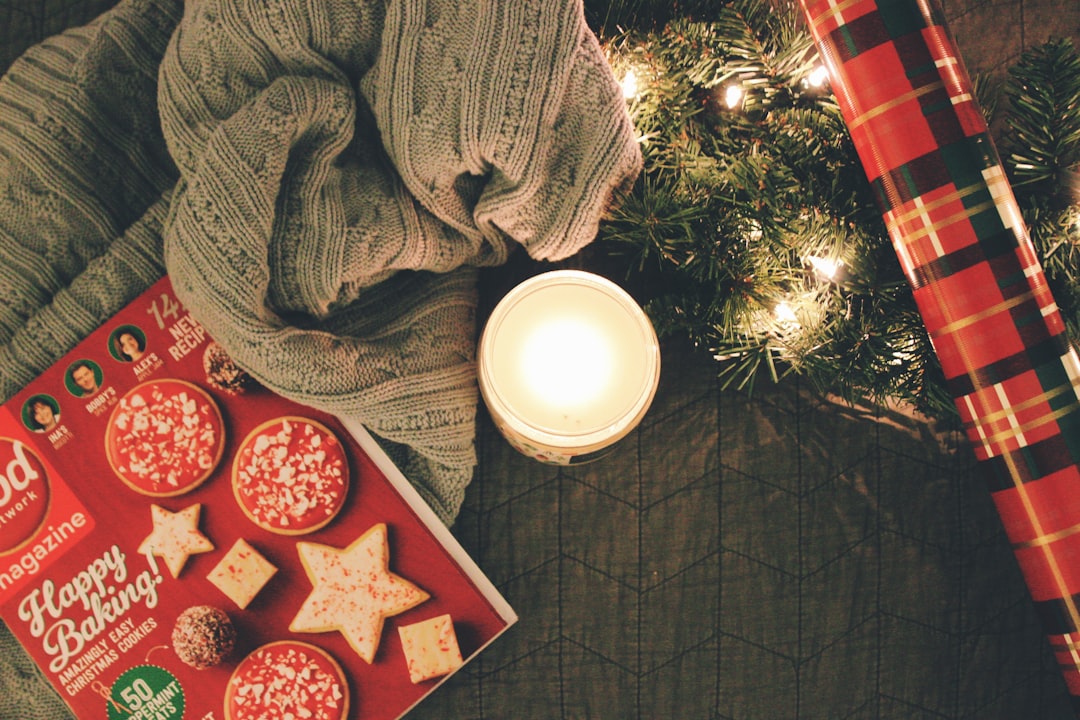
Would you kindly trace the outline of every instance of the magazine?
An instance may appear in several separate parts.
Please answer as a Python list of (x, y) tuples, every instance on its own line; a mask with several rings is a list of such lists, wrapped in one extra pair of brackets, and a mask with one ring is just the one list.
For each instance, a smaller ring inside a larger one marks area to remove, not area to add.
[(517, 621), (511, 608), (364, 428), (276, 396), (240, 370), (176, 299), (167, 278), (160, 281), (0, 408), (0, 614), (78, 718), (118, 720), (195, 720), (399, 718)]

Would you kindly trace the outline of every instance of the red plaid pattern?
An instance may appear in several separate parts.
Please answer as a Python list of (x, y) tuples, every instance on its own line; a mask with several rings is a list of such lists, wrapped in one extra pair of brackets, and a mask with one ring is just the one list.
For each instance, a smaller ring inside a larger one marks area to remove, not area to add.
[(802, 0), (804, 12), (829, 71), (835, 92), (900, 259), (978, 459), (1078, 711), (1080, 705), (1080, 360), (1070, 343), (982, 115), (974, 100), (970, 80), (937, 7), (925, 0)]

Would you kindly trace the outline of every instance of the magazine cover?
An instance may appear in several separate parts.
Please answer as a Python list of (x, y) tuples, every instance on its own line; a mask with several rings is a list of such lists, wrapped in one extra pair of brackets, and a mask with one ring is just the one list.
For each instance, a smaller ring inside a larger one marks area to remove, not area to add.
[(0, 614), (79, 719), (140, 720), (399, 718), (517, 620), (514, 612), (362, 427), (347, 427), (331, 416), (285, 400), (261, 387), (236, 366), (180, 304), (164, 278), (0, 408)]

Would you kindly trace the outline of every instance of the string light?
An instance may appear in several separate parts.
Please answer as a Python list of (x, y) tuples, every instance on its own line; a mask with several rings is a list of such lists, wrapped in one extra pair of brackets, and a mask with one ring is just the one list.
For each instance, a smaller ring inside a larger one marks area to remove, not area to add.
[(635, 99), (639, 93), (639, 82), (636, 74), (633, 68), (629, 68), (624, 75), (620, 83), (621, 90), (624, 98), (628, 100)]
[(891, 366), (900, 367), (907, 366), (913, 361), (914, 357), (913, 353), (906, 351), (893, 351), (891, 359), (886, 362)]
[(774, 307), (774, 313), (778, 321), (783, 324), (798, 327), (799, 323), (795, 311), (787, 301), (782, 301)]
[(844, 264), (842, 260), (832, 260), (815, 256), (807, 256), (806, 261), (814, 270), (819, 276), (826, 280), (831, 281), (835, 279), (839, 271)]
[(730, 109), (737, 109), (742, 103), (744, 94), (742, 88), (737, 85), (728, 85), (725, 90), (725, 104)]
[[(876, 251), (885, 237), (862, 225), (860, 208), (867, 197), (849, 191), (826, 202), (785, 189), (782, 196), (758, 175), (808, 165), (829, 172), (830, 156), (820, 156), (820, 142), (843, 134), (831, 94), (834, 59), (811, 55), (806, 44), (793, 44), (782, 36), (761, 46), (763, 65), (783, 52), (786, 67), (797, 68), (793, 77), (771, 77), (751, 69), (759, 63), (729, 62), (723, 31), (685, 38), (686, 28), (675, 26), (648, 35), (628, 34), (604, 49), (637, 130), (636, 139), (645, 152), (647, 173), (677, 180), (641, 189), (641, 204), (627, 209), (626, 240), (657, 259), (672, 278), (674, 302), (658, 306), (658, 323), (671, 333), (685, 328), (721, 361), (747, 359), (759, 348), (813, 374), (854, 379), (876, 391), (879, 384), (937, 410), (938, 399), (920, 386), (920, 377), (875, 380), (875, 372), (919, 365), (928, 346), (914, 342), (895, 353), (878, 345), (897, 331), (896, 304), (905, 301), (902, 293), (876, 292), (878, 267), (865, 267), (856, 254)], [(698, 202), (700, 197), (717, 197), (717, 210), (702, 213), (710, 222), (694, 227), (692, 239), (659, 237), (649, 227), (657, 200), (671, 200), (676, 207)], [(1054, 189), (1055, 196), (1072, 194), (1073, 212), (1054, 225), (1057, 258), (1072, 266), (1067, 253), (1080, 253), (1080, 172)], [(857, 340), (863, 324), (873, 329), (875, 351), (843, 357), (845, 342)], [(702, 114), (680, 128), (667, 110), (688, 98)], [(745, 264), (732, 282), (721, 285), (711, 280), (730, 256)], [(698, 301), (698, 281), (714, 300), (697, 317), (684, 308)], [(758, 365), (733, 363), (732, 377), (751, 378)], [(1017, 169), (1022, 176), (1035, 176), (1038, 163), (1022, 157)], [(715, 39), (717, 52), (710, 58), (696, 56)], [(750, 196), (756, 205), (744, 208), (737, 199)], [(712, 322), (713, 310), (725, 313), (722, 323)], [(695, 262), (676, 262), (684, 250)], [(733, 203), (719, 202), (730, 190)], [(618, 238), (624, 232), (619, 225), (611, 234)], [(1006, 222), (1021, 222), (1009, 211)], [(829, 145), (834, 150), (849, 152), (851, 148)], [(852, 218), (841, 224), (829, 219)], [(752, 155), (745, 167), (738, 161)]]

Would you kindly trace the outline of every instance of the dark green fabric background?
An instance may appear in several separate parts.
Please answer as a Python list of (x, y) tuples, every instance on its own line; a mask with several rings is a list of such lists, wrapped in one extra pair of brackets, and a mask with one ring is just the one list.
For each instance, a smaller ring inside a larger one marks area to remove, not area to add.
[[(742, 720), (877, 718), (1066, 719), (1074, 716), (999, 520), (964, 440), (902, 410), (847, 406), (811, 392), (795, 382), (759, 387), (752, 396), (719, 389), (712, 360), (705, 354), (666, 342), (659, 393), (642, 426), (609, 457), (591, 465), (561, 470), (516, 455), (483, 418), (480, 435), (480, 469), (454, 531), (523, 617), (514, 628), (415, 712), (417, 718), (735, 718)], [(489, 274), (488, 296), (493, 303), (512, 280)]]
[[(644, 423), (610, 457), (572, 470), (544, 466), (514, 453), (481, 413), (478, 471), (454, 531), (522, 617), (516, 626), (415, 710), (411, 718), (505, 718), (696, 719), (877, 718), (1070, 719), (1065, 691), (988, 494), (975, 474), (973, 457), (962, 440), (900, 410), (847, 407), (811, 393), (796, 382), (758, 388), (753, 396), (720, 390), (709, 354), (666, 343), (660, 391)], [(89, 20), (113, 3), (102, 0), (0, 0), (0, 68), (35, 40)], [(485, 272), (484, 299), (488, 307), (529, 268), (517, 265)], [(958, 21), (971, 25), (980, 5), (971, 1)], [(1000, 3), (982, 2), (983, 14), (1000, 13)], [(1062, 0), (1072, 13), (1076, 0)]]

